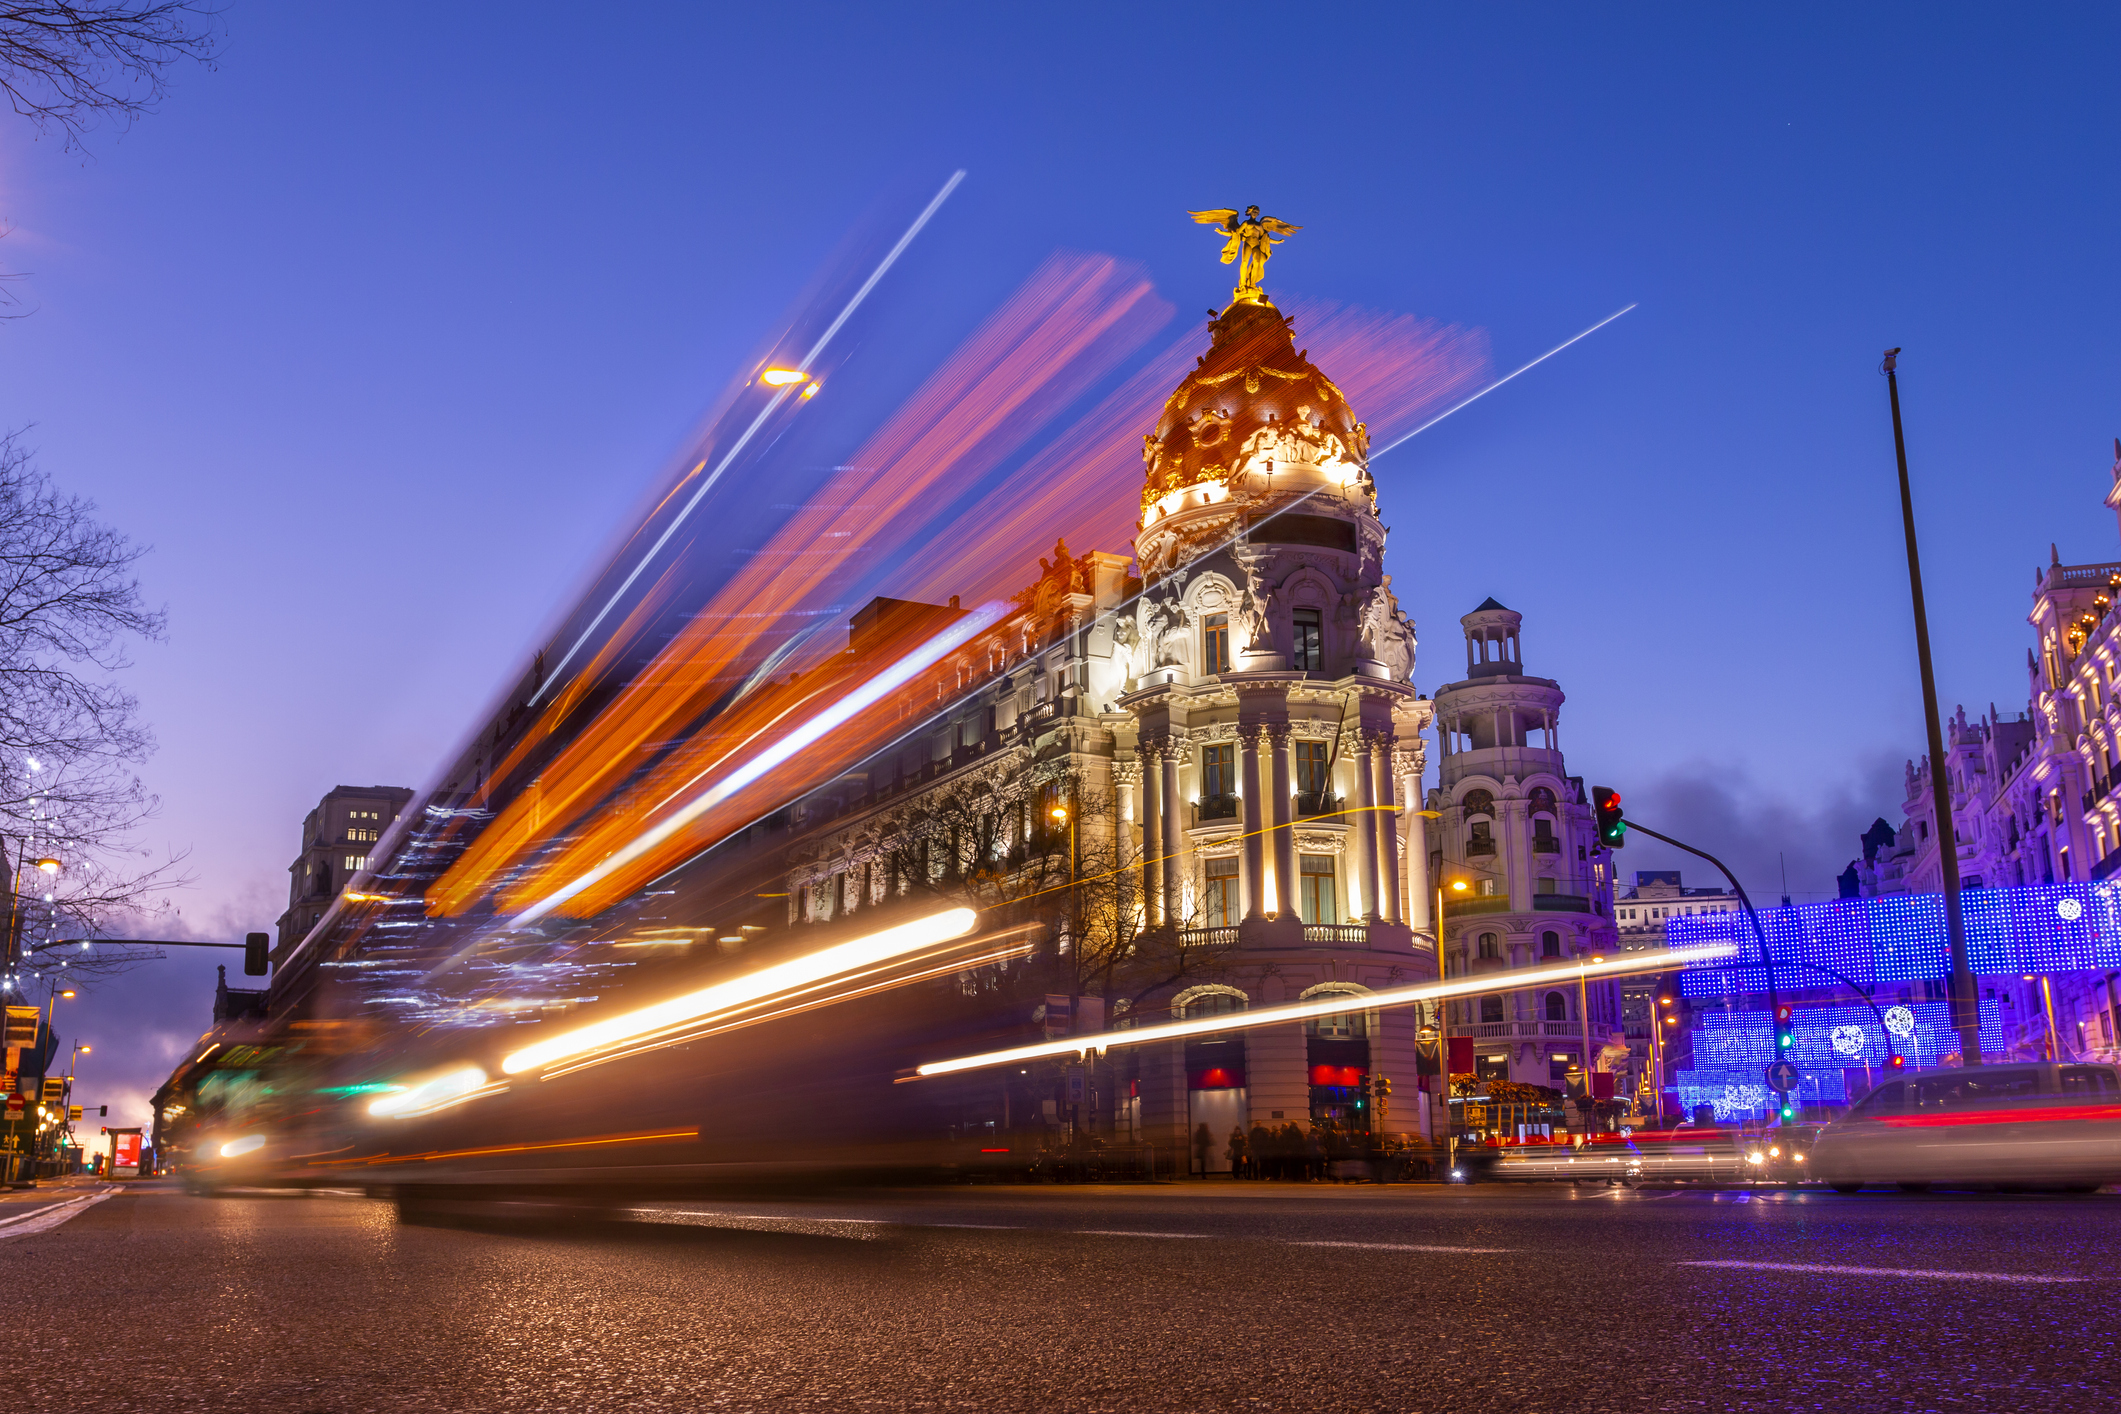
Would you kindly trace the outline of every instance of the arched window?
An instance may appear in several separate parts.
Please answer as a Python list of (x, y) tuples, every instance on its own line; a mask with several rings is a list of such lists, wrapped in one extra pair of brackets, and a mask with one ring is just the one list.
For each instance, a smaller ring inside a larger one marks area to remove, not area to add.
[(1342, 995), (1351, 1006), (1348, 1012), (1311, 1018), (1304, 1023), (1306, 1037), (1327, 1040), (1351, 1040), (1367, 1038), (1367, 1012), (1360, 1009), (1367, 992), (1346, 984), (1327, 983), (1305, 991), (1299, 1000), (1318, 1001)]
[(1556, 798), (1553, 791), (1549, 788), (1542, 786), (1534, 789), (1529, 795), (1529, 807), (1532, 812), (1552, 814), (1556, 809)]
[(1494, 801), (1492, 794), (1484, 789), (1477, 789), (1467, 793), (1461, 803), (1463, 809), (1468, 816), (1493, 813)]
[(1173, 1002), (1173, 1011), (1182, 1019), (1195, 1019), (1236, 1013), (1248, 1009), (1249, 1000), (1245, 994), (1235, 989), (1221, 986), (1206, 986), (1182, 992)]
[(1547, 993), (1544, 1000), (1545, 1010), (1545, 1019), (1550, 1022), (1564, 1022), (1568, 1019), (1565, 995), (1559, 991), (1552, 991)]
[(1499, 940), (1495, 933), (1481, 933), (1478, 940), (1479, 956), (1483, 959), (1500, 959), (1501, 955)]
[(1481, 1022), (1486, 1023), (1499, 1023), (1504, 1020), (1502, 999), (1495, 996), (1488, 996), (1481, 999)]
[(1560, 933), (1554, 931), (1546, 931), (1541, 934), (1541, 957), (1546, 958), (1559, 958), (1562, 954)]

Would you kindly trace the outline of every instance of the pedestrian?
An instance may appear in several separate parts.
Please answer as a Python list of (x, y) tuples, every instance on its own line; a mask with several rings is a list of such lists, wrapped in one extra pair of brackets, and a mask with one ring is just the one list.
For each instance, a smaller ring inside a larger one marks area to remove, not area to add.
[(1226, 1155), (1230, 1162), (1232, 1177), (1237, 1178), (1247, 1177), (1247, 1139), (1242, 1127), (1233, 1127), (1226, 1150)]
[(1271, 1131), (1263, 1124), (1255, 1121), (1248, 1135), (1248, 1150), (1252, 1175), (1256, 1178), (1267, 1178), (1273, 1176), (1269, 1167), (1272, 1158), (1273, 1144)]
[(1203, 1121), (1198, 1127), (1193, 1137), (1193, 1145), (1198, 1173), (1202, 1176), (1206, 1176), (1214, 1141), (1212, 1133), (1207, 1124)]

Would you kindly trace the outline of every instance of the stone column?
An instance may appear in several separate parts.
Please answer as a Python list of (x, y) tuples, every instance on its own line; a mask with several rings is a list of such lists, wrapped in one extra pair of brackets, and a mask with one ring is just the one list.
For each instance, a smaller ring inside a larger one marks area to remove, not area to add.
[(1174, 927), (1183, 925), (1184, 897), (1180, 885), (1184, 835), (1181, 822), (1182, 803), (1179, 786), (1179, 766), (1184, 747), (1182, 738), (1173, 737), (1164, 743), (1160, 764), (1161, 782), (1162, 853), (1161, 868), (1163, 906), (1166, 919)]
[[(1433, 897), (1434, 885), (1429, 866), (1428, 821), (1417, 814), (1407, 814), (1404, 836), (1405, 869), (1403, 883), (1405, 906), (1404, 915), (1410, 926), (1419, 929), (1432, 927), (1435, 902)], [(1393, 752), (1393, 769), (1401, 784), (1400, 804), (1403, 812), (1415, 811), (1423, 807), (1418, 752), (1403, 749)]]
[(1142, 779), (1142, 805), (1143, 847), (1141, 884), (1146, 926), (1152, 928), (1165, 926), (1167, 919), (1162, 890), (1162, 856), (1165, 851), (1161, 812), (1162, 784), (1161, 760), (1167, 742), (1144, 736), (1139, 745)]
[(1393, 740), (1389, 733), (1376, 733), (1372, 738), (1371, 756), (1375, 773), (1378, 803), (1389, 808), (1377, 812), (1371, 817), (1375, 822), (1380, 879), (1378, 916), (1385, 922), (1401, 923), (1400, 869), (1397, 818), (1397, 793), (1391, 769)]
[(1264, 865), (1265, 829), (1270, 811), (1265, 809), (1259, 758), (1262, 730), (1257, 724), (1240, 724), (1238, 731), (1242, 831), (1241, 876), (1243, 903), (1242, 917), (1248, 920), (1264, 918), (1269, 907)]
[(1133, 835), (1135, 822), (1141, 818), (1136, 804), (1141, 775), (1139, 763), (1121, 761), (1114, 764), (1113, 775), (1118, 812), (1116, 827), (1117, 862), (1122, 868), (1131, 865), (1138, 859)]
[(1377, 853), (1378, 833), (1374, 824), (1377, 796), (1372, 734), (1362, 732), (1357, 738), (1355, 765), (1358, 813), (1356, 817), (1359, 826), (1351, 832), (1357, 845), (1357, 879), (1365, 912), (1363, 922), (1383, 921), (1379, 899), (1379, 873)]
[(1268, 724), (1266, 731), (1271, 757), (1268, 787), (1273, 829), (1271, 851), (1279, 910), (1284, 917), (1300, 918), (1300, 880), (1292, 820), (1292, 728), (1285, 722)]

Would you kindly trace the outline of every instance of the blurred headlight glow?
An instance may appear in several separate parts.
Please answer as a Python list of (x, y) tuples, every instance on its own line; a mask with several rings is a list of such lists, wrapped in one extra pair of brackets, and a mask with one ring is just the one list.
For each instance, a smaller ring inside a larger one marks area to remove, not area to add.
[(227, 1158), (237, 1157), (254, 1152), (263, 1147), (266, 1141), (264, 1135), (248, 1135), (230, 1141), (222, 1145), (220, 1151), (221, 1156)]
[(369, 1105), (369, 1114), (378, 1117), (400, 1117), (421, 1113), (463, 1097), (486, 1084), (487, 1076), (479, 1067), (467, 1065), (441, 1074), (397, 1093), (382, 1096)]

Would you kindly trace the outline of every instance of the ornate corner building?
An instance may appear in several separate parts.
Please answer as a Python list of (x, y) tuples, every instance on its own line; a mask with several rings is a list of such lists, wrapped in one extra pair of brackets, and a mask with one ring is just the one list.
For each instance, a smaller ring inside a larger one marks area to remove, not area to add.
[[(1416, 1131), (1416, 1014), (1362, 1009), (1366, 992), (1435, 976), (1427, 841), (1417, 814), (1432, 705), (1411, 686), (1416, 637), (1382, 568), (1386, 536), (1366, 465), (1367, 431), (1332, 380), (1296, 347), (1290, 321), (1263, 295), (1241, 295), (1209, 325), (1210, 344), (1144, 439), (1146, 474), (1133, 579), (1125, 555), (1057, 552), (1008, 618), (970, 642), (898, 704), (910, 734), (831, 788), (795, 808), (788, 892), (791, 923), (827, 921), (931, 891), (1052, 919), (1061, 995), (1039, 1013), (1050, 1033), (1062, 999), (1072, 1020), (1196, 1015), (1344, 993), (1344, 1015), (1114, 1053), (1058, 1099), (1041, 1076), (998, 1076), (966, 1105), (968, 1126), (1022, 1126), (1027, 1112), (1158, 1145), (1183, 1144), (1205, 1125), (1214, 1139), (1208, 1167), (1223, 1167), (1230, 1129), (1326, 1122), (1391, 1134)], [(1378, 1118), (1362, 1111), (1376, 1076), (1402, 1079), (1402, 1107)], [(863, 614), (948, 619), (951, 608), (880, 601)]]
[[(1556, 680), (1527, 675), (1522, 660), (1521, 615), (1490, 598), (1464, 617), (1466, 677), (1436, 690), (1434, 708), (1440, 750), (1440, 785), (1430, 800), (1439, 828), (1428, 871), (1441, 887), (1445, 959), (1451, 976), (1556, 966), (1618, 950), (1611, 853), (1599, 840), (1582, 778), (1568, 776), (1559, 741), (1559, 716), (1565, 696)], [(1580, 1088), (1585, 1072), (1628, 1068), (1619, 988), (1610, 982), (1588, 981), (1580, 986), (1552, 985), (1454, 1003), (1450, 1032), (1472, 1039), (1477, 1074), (1564, 1089)]]

